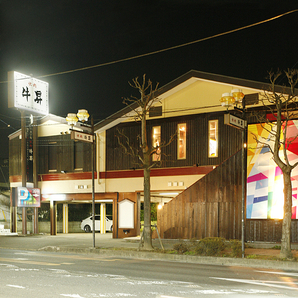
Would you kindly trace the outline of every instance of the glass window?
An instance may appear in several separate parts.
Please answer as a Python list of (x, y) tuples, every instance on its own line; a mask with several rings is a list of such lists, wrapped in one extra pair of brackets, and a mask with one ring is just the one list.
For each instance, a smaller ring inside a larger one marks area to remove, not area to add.
[(161, 152), (159, 145), (160, 147), (161, 137), (161, 127), (159, 126), (154, 126), (152, 130), (152, 140), (153, 148), (156, 148), (156, 152), (152, 155), (152, 160), (154, 161), (158, 161), (160, 160), (160, 156)]
[(74, 166), (75, 170), (83, 170), (83, 142), (79, 142), (77, 140), (74, 144)]
[(57, 142), (49, 142), (48, 151), (48, 168), (49, 172), (56, 172), (57, 170), (57, 163), (58, 159), (57, 158)]
[(210, 120), (209, 122), (209, 126), (208, 143), (209, 148), (208, 151), (208, 156), (211, 157), (218, 157), (218, 120)]
[(178, 130), (177, 147), (177, 158), (180, 159), (185, 159), (186, 157), (186, 123), (181, 123), (183, 124), (178, 124)]

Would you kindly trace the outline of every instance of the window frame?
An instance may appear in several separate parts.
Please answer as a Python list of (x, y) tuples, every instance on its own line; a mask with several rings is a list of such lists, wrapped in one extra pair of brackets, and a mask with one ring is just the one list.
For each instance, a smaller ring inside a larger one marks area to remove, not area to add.
[[(58, 145), (57, 141), (50, 141), (48, 144), (48, 172), (50, 173), (57, 172), (58, 164), (58, 155), (57, 157), (58, 151)], [(54, 169), (54, 165), (55, 163), (55, 167)], [(53, 165), (53, 169), (52, 167)]]
[[(154, 145), (157, 143), (155, 140), (157, 136), (158, 138), (158, 140), (157, 140), (159, 144), (157, 145), (160, 146), (161, 142), (161, 127), (160, 125), (158, 126), (154, 126), (152, 127), (151, 138), (152, 144), (152, 148), (156, 148), (157, 146)], [(157, 153), (153, 153), (152, 156), (152, 161), (160, 161), (161, 159), (161, 150), (158, 146)], [(155, 134), (155, 129), (157, 129), (159, 130), (159, 134)]]
[[(178, 123), (177, 126), (177, 159), (180, 160), (186, 159), (186, 154), (187, 146), (186, 141), (187, 143), (187, 128), (186, 123)], [(180, 127), (184, 127), (184, 137), (185, 138), (181, 139), (180, 134), (182, 130), (181, 131)], [(180, 156), (180, 149), (183, 148), (183, 156)], [(180, 140), (183, 140), (184, 142), (181, 147), (180, 144)]]
[[(218, 149), (219, 145), (218, 134), (219, 128), (218, 123), (219, 123), (218, 119), (213, 119), (208, 121), (208, 158), (217, 158), (218, 156)], [(214, 141), (214, 145), (215, 149), (214, 151), (211, 147), (211, 141)], [(215, 127), (211, 127), (212, 123), (216, 124), (213, 126)], [(211, 132), (214, 131), (214, 133)], [(214, 153), (212, 152), (215, 151)]]

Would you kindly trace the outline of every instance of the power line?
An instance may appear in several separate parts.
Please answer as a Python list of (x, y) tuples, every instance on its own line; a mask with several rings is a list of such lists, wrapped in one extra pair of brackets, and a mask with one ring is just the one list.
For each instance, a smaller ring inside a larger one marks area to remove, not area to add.
[[(38, 76), (37, 78), (43, 78), (47, 77), (60, 75), (82, 71), (100, 67), (119, 63), (144, 57), (164, 52), (187, 46), (215, 38), (230, 34), (239, 31), (253, 27), (259, 25), (272, 21), (285, 16), (292, 13), (298, 12), (298, 9), (295, 9), (265, 20), (251, 24), (231, 30), (217, 34), (207, 37), (193, 41), (178, 45), (158, 50), (147, 53), (134, 56), (117, 60), (91, 66), (84, 67), (76, 69), (65, 71), (50, 74)], [(8, 83), (8, 81), (2, 81), (1, 83)]]

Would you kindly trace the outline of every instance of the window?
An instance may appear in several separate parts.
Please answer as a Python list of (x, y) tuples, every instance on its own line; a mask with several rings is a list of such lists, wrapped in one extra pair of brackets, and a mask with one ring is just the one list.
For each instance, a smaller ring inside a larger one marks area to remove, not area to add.
[(181, 123), (183, 124), (178, 124), (178, 130), (177, 147), (177, 158), (180, 159), (185, 159), (186, 157), (186, 123)]
[(74, 143), (74, 169), (77, 171), (83, 170), (83, 142), (79, 142), (77, 141), (75, 142)]
[(209, 148), (208, 151), (208, 157), (218, 157), (218, 120), (211, 120), (209, 121), (209, 125), (208, 144)]
[(152, 130), (152, 140), (153, 148), (156, 148), (156, 152), (152, 155), (152, 160), (154, 161), (158, 161), (160, 160), (160, 156), (161, 152), (159, 145), (160, 147), (161, 137), (161, 127), (159, 126), (154, 126)]
[(58, 159), (57, 158), (57, 142), (49, 142), (48, 151), (48, 168), (49, 172), (57, 172), (57, 163)]

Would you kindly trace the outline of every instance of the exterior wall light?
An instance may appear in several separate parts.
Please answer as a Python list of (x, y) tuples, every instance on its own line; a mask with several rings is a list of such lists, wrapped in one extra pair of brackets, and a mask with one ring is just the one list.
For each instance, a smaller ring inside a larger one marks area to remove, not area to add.
[(73, 127), (78, 121), (78, 119), (75, 113), (68, 113), (67, 118), (66, 116), (66, 120), (71, 127)]
[(227, 108), (238, 104), (241, 103), (242, 103), (242, 99), (244, 98), (244, 94), (243, 94), (241, 89), (234, 89), (230, 92), (232, 93), (223, 93), (222, 96), (220, 100), (222, 106)]
[(79, 109), (81, 110), (78, 110), (77, 116), (80, 122), (81, 121), (83, 122), (88, 121), (89, 116), (88, 111), (84, 109)]

